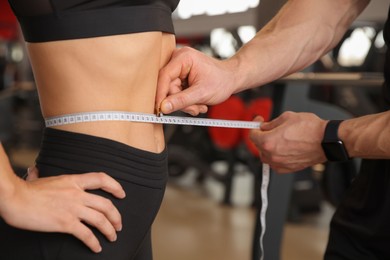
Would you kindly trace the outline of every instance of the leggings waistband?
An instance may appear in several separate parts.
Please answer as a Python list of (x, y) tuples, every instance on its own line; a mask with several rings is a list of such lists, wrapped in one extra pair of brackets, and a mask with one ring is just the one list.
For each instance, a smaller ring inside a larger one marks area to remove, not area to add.
[(159, 188), (166, 182), (167, 176), (167, 149), (160, 153), (154, 153), (129, 146), (119, 142), (104, 138), (83, 134), (48, 128), (47, 127), (44, 131), (40, 152), (36, 160), (38, 169), (40, 165), (50, 166), (61, 170), (61, 172), (57, 172), (42, 173), (50, 176), (64, 174), (103, 171), (115, 178), (151, 187)]

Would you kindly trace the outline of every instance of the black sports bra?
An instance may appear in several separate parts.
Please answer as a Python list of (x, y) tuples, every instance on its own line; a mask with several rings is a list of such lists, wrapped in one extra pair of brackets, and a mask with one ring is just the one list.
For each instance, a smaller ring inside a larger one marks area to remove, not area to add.
[(170, 33), (174, 33), (173, 25), (171, 16), (178, 4), (180, 0), (8, 0), (11, 6), (20, 23), (26, 42), (42, 42), (113, 35), (150, 31), (160, 31)]

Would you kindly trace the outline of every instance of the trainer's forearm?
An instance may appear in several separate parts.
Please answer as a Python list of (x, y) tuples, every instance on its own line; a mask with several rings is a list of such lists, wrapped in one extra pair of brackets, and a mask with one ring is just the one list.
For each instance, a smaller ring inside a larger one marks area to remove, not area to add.
[(339, 137), (345, 143), (347, 151), (351, 157), (357, 157), (371, 159), (390, 159), (390, 111), (366, 116), (344, 121), (340, 126), (339, 131)]
[(237, 92), (250, 88), (260, 86), (292, 73), (303, 69), (317, 60), (335, 46), (340, 40), (350, 25), (367, 5), (370, 0), (289, 0), (274, 18), (263, 28), (258, 32), (254, 38), (240, 49), (232, 58), (226, 61), (235, 65), (237, 78), (235, 84), (237, 86)]

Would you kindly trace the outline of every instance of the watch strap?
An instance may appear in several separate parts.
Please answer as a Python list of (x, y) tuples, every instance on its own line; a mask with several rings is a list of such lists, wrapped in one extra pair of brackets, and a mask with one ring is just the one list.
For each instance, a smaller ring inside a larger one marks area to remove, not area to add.
[(329, 162), (330, 161), (346, 161), (350, 159), (350, 158), (342, 140), (341, 140), (338, 135), (338, 131), (340, 124), (344, 121), (342, 120), (330, 120), (327, 124), (325, 129), (324, 136), (323, 140), (321, 145), (322, 145), (323, 150)]
[(344, 121), (342, 120), (330, 120), (327, 124), (325, 129), (324, 138), (322, 139), (329, 141), (336, 141), (340, 140), (338, 136), (338, 131), (339, 125)]

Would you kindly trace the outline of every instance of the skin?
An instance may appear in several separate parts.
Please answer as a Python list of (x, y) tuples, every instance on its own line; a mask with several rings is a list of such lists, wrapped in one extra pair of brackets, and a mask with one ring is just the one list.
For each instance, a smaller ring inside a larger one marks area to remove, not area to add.
[[(368, 4), (369, 0), (289, 0), (282, 8), (277, 15), (231, 58), (224, 60), (218, 60), (207, 56), (198, 51), (187, 47), (175, 50), (169, 63), (160, 71), (156, 101), (162, 112), (167, 114), (177, 110), (182, 110), (193, 115), (206, 112), (208, 105), (215, 105), (225, 100), (232, 94), (248, 89), (260, 86), (303, 69), (331, 50), (341, 39), (351, 24)], [(310, 113), (299, 113), (287, 112), (270, 122), (262, 124), (261, 129), (251, 131), (251, 139), (259, 149), (261, 160), (269, 164), (275, 171), (282, 173), (293, 172), (327, 160), (320, 145), (327, 122)], [(390, 112), (346, 120), (340, 126), (338, 135), (344, 142), (350, 157), (390, 159), (390, 146), (388, 128), (390, 124)]]
[[(83, 39), (26, 44), (39, 94), (43, 117), (80, 112), (110, 110), (150, 113), (155, 113), (155, 100), (158, 72), (168, 61), (175, 46), (174, 35), (158, 32), (148, 32), (126, 35), (120, 35)], [(116, 231), (121, 230), (121, 219), (120, 214), (110, 200), (85, 192), (92, 189), (102, 189), (119, 198), (125, 198), (124, 191), (115, 180), (103, 173), (90, 173), (37, 179), (37, 172), (32, 171), (27, 182), (15, 176), (10, 166), (5, 152), (1, 148), (0, 157), (0, 172), (2, 180), (0, 184), (0, 213), (7, 223), (18, 228), (42, 231), (54, 231), (72, 234), (81, 240), (95, 253), (102, 250), (98, 240), (84, 222), (96, 226), (111, 242), (116, 240)], [(91, 122), (55, 127), (63, 130), (87, 134), (111, 139), (137, 148), (159, 154), (165, 148), (165, 144), (162, 126), (148, 123), (111, 122)]]
[[(98, 241), (90, 229), (85, 226), (81, 221), (84, 221), (98, 228), (111, 241), (115, 241), (116, 237), (115, 230), (120, 231), (122, 227), (121, 217), (118, 211), (109, 200), (98, 196), (87, 193), (86, 190), (98, 189), (102, 189), (112, 194), (118, 198), (124, 198), (125, 194), (119, 183), (107, 175), (102, 173), (93, 173), (36, 179), (32, 176), (30, 177), (31, 181), (25, 181), (19, 178), (13, 173), (8, 161), (1, 161), (0, 171), (2, 174), (2, 182), (0, 185), (0, 214), (6, 223), (12, 226), (23, 229), (46, 232), (62, 232), (72, 234), (96, 252), (102, 251)], [(5, 154), (3, 148), (0, 151), (1, 158), (5, 158)]]

